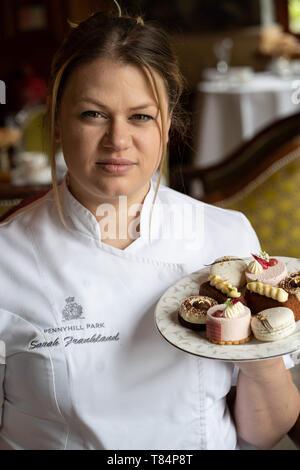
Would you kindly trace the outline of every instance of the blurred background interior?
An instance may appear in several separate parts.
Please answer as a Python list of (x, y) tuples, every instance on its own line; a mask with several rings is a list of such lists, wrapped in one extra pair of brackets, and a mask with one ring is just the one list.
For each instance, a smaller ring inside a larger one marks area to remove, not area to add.
[[(168, 30), (187, 84), (182, 103), (191, 120), (191, 126), (184, 142), (174, 139), (169, 149), (168, 164), (164, 172), (164, 182), (171, 187), (194, 197), (220, 206), (243, 211), (251, 221), (260, 238), (263, 249), (273, 255), (300, 257), (300, 0), (119, 0), (121, 7), (134, 14), (140, 13), (146, 19), (154, 19)], [(0, 71), (0, 217), (23, 200), (49, 188), (51, 184), (51, 174), (48, 156), (49, 144), (46, 129), (46, 105), (47, 83), (52, 57), (69, 29), (68, 21), (79, 22), (95, 11), (101, 10), (106, 0), (0, 0), (0, 34), (1, 48)], [(57, 147), (57, 178), (62, 179), (66, 169), (62, 153)], [(286, 437), (275, 449), (294, 449), (292, 442)], [(299, 369), (294, 372), (300, 387)]]
[[(175, 189), (205, 201), (225, 207), (241, 210), (248, 216), (257, 232), (266, 251), (285, 256), (300, 256), (300, 191), (299, 145), (300, 101), (300, 0), (147, 0), (120, 0), (121, 7), (134, 14), (140, 13), (146, 19), (154, 19), (168, 30), (187, 84), (182, 103), (190, 118), (191, 125), (184, 142), (174, 138), (169, 149), (168, 164), (164, 172), (164, 182)], [(49, 145), (46, 122), (46, 104), (47, 83), (52, 57), (70, 27), (68, 21), (79, 22), (95, 11), (100, 10), (111, 0), (0, 0), (0, 37), (2, 48), (0, 70), (0, 216), (22, 200), (48, 188), (52, 181), (48, 155)], [(58, 179), (62, 178), (66, 170), (62, 152), (57, 147), (57, 165)]]
[[(121, 7), (134, 14), (140, 13), (146, 19), (154, 19), (168, 31), (179, 60), (186, 84), (182, 103), (190, 118), (191, 125), (184, 141), (174, 138), (169, 149), (168, 164), (164, 172), (164, 182), (175, 189), (213, 204), (241, 210), (248, 216), (257, 232), (266, 251), (282, 255), (300, 257), (300, 194), (298, 190), (300, 179), (299, 157), (300, 87), (300, 0), (148, 0), (120, 0)], [(2, 50), (0, 65), (0, 158), (0, 216), (23, 199), (48, 188), (52, 182), (48, 156), (49, 140), (47, 136), (46, 109), (47, 82), (53, 55), (69, 29), (68, 21), (79, 22), (95, 11), (100, 10), (111, 0), (0, 0), (0, 35)], [(66, 170), (62, 152), (57, 147), (57, 165), (58, 179), (62, 178)]]

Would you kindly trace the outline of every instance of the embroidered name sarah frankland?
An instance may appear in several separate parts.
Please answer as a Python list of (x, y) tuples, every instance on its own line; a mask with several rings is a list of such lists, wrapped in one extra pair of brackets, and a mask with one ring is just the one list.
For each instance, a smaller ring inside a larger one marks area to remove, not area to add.
[[(68, 336), (64, 338), (64, 346), (66, 347), (73, 344), (96, 343), (114, 341), (119, 341), (119, 331), (116, 335), (106, 336), (99, 334), (95, 334), (91, 337), (87, 338), (76, 338), (72, 336)], [(38, 340), (32, 340), (29, 346), (29, 350), (46, 347), (54, 347), (60, 345), (60, 338), (57, 337), (55, 340), (46, 342), (41, 342)]]

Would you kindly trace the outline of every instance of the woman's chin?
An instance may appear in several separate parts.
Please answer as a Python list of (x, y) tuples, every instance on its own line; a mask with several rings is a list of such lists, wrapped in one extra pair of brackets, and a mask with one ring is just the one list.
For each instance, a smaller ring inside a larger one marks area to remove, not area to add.
[(150, 183), (148, 182), (138, 185), (137, 182), (122, 181), (116, 182), (118, 181), (114, 181), (107, 184), (103, 184), (97, 185), (97, 190), (99, 197), (103, 197), (109, 199), (114, 199), (122, 196), (131, 197), (135, 195), (139, 198), (145, 196), (149, 189)]

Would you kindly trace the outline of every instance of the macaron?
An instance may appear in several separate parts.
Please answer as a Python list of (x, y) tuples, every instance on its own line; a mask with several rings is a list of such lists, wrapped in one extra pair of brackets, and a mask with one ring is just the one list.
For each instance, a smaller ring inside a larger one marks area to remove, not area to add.
[(293, 333), (296, 327), (296, 323), (294, 318), (294, 314), (292, 310), (288, 308), (284, 307), (276, 307), (261, 311), (260, 313), (252, 317), (251, 322), (251, 328), (255, 338), (261, 341), (276, 341), (284, 338), (288, 336)]

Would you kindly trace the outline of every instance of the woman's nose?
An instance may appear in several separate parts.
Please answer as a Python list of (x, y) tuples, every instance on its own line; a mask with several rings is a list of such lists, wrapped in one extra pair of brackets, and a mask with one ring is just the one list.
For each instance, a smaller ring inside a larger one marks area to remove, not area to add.
[(127, 149), (130, 145), (131, 141), (131, 135), (129, 129), (128, 123), (124, 122), (120, 120), (111, 120), (108, 124), (107, 130), (102, 140), (102, 143), (105, 148), (109, 148), (118, 151)]

